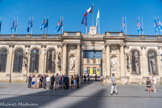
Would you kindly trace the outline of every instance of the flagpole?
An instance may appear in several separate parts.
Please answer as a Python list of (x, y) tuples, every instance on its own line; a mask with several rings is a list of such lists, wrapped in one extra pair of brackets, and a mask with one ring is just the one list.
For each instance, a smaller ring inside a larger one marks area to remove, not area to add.
[[(92, 26), (94, 26), (93, 21), (93, 11), (94, 10), (92, 10)], [(92, 8), (93, 9), (94, 9), (94, 4), (92, 2)]]
[(127, 26), (126, 15), (125, 17), (125, 24), (126, 34), (127, 36)]
[(63, 24), (64, 26), (63, 21), (63, 15), (62, 18), (62, 35), (63, 33)]
[(86, 35), (87, 33), (87, 25), (86, 27)]
[[(60, 25), (61, 23), (61, 15), (60, 17)], [(59, 29), (59, 34), (61, 34), (60, 30)]]
[(99, 35), (100, 33), (100, 16), (99, 19), (99, 27), (98, 25), (99, 29)]

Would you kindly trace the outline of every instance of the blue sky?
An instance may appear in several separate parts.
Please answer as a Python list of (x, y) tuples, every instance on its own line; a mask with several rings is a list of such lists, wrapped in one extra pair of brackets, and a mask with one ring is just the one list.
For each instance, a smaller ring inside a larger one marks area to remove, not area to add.
[[(85, 28), (81, 23), (83, 16), (83, 15), (86, 11), (91, 5), (93, 2), (94, 6), (94, 24), (97, 15), (97, 11), (99, 8), (100, 12), (100, 17), (101, 33), (104, 33), (108, 31), (115, 32), (120, 32), (121, 30), (121, 22), (122, 16), (126, 16), (127, 18), (127, 22), (128, 34), (138, 34), (137, 31), (137, 17), (143, 17), (144, 29), (144, 34), (150, 35), (155, 34), (153, 25), (154, 23), (154, 17), (158, 17), (158, 15), (162, 21), (162, 0), (0, 0), (0, 15), (3, 19), (3, 23), (2, 27), (1, 34), (10, 34), (12, 30), (10, 30), (13, 20), (14, 16), (18, 16), (18, 28), (17, 33), (20, 34), (27, 34), (26, 30), (29, 17), (29, 16), (33, 16), (34, 17), (34, 21), (33, 34), (41, 34), (44, 32), (40, 30), (40, 26), (45, 16), (49, 16), (49, 24), (48, 33), (51, 34), (57, 34), (57, 32), (55, 32), (56, 25), (61, 15), (62, 16), (64, 17), (64, 31), (81, 31), (82, 33), (86, 33)], [(92, 16), (90, 13), (88, 16), (88, 26), (92, 26)]]

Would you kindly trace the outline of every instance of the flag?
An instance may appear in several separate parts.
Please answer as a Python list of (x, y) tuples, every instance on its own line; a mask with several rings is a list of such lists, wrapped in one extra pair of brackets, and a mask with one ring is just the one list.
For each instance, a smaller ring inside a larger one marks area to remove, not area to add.
[(31, 27), (33, 27), (33, 20), (29, 19), (28, 21), (27, 32), (29, 32)]
[(11, 31), (12, 33), (15, 27), (15, 18), (14, 19), (11, 27)]
[(137, 29), (139, 35), (140, 32), (140, 27), (139, 18), (138, 16), (137, 25)]
[(81, 24), (85, 25), (86, 27), (87, 25), (87, 15), (83, 16), (83, 18)]
[(125, 33), (126, 31), (126, 16), (123, 20), (123, 16), (122, 18), (122, 22), (121, 27), (121, 31)]
[(158, 27), (159, 31), (162, 31), (162, 25), (160, 19), (158, 17)]
[(1, 32), (2, 20), (2, 19), (1, 17), (0, 24), (0, 32)]
[(45, 28), (46, 23), (46, 19), (44, 17), (44, 21), (43, 19), (42, 24), (40, 28), (41, 30)]
[(99, 20), (99, 9), (97, 14), (96, 21), (96, 26), (98, 26)]
[(48, 26), (48, 17), (45, 21), (44, 28), (47, 28)]
[(141, 28), (141, 34), (143, 34), (143, 18), (141, 18), (141, 25), (140, 30)]
[(84, 13), (83, 17), (84, 16), (88, 15), (88, 13), (93, 13), (93, 5)]
[(60, 19), (57, 24), (55, 31), (58, 32), (59, 32), (63, 24), (61, 23), (63, 22), (62, 19)]
[(16, 23), (14, 27), (14, 32), (17, 32), (17, 27), (18, 23), (18, 19), (17, 17)]
[(157, 30), (158, 26), (156, 20), (156, 18), (154, 18), (154, 29), (156, 34), (157, 32)]

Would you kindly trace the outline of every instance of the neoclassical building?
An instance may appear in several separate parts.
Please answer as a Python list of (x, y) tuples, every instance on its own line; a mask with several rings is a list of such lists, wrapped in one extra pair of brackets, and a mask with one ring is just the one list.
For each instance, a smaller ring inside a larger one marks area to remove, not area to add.
[(27, 76), (30, 74), (34, 74), (36, 75), (41, 74), (45, 74), (52, 75), (57, 73), (61, 74), (65, 74), (72, 75), (77, 74), (81, 76), (88, 73), (93, 77), (95, 73), (99, 76), (103, 75), (106, 83), (110, 83), (110, 78), (113, 72), (118, 79), (118, 82), (124, 84), (141, 83), (145, 82), (147, 77), (151, 77), (152, 75), (156, 75), (159, 84), (162, 82), (162, 36), (158, 35), (125, 35), (121, 32), (105, 32), (105, 34), (98, 34), (96, 31), (96, 27), (92, 26), (88, 34), (83, 34), (80, 32), (65, 32), (62, 34), (4, 34), (0, 34), (0, 81), (10, 81), (8, 82), (20, 81), (24, 82), (27, 81)]

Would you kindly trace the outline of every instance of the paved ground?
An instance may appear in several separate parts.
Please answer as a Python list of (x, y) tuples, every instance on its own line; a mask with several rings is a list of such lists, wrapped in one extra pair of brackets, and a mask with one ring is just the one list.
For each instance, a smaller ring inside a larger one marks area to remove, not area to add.
[(162, 86), (157, 86), (157, 93), (153, 93), (153, 92), (149, 93), (145, 91), (146, 87), (143, 85), (118, 85), (118, 90), (119, 94), (111, 96), (110, 93), (110, 85), (105, 86), (101, 86), (99, 82), (92, 82), (88, 84), (82, 84), (82, 86), (80, 89), (58, 90), (53, 90), (35, 89), (31, 89), (27, 88), (27, 84), (25, 83), (2, 83), (1, 81), (0, 86), (0, 108), (7, 106), (10, 108), (14, 107), (16, 108), (20, 107), (23, 108), (27, 107), (32, 108), (30, 107), (37, 108), (162, 108)]

